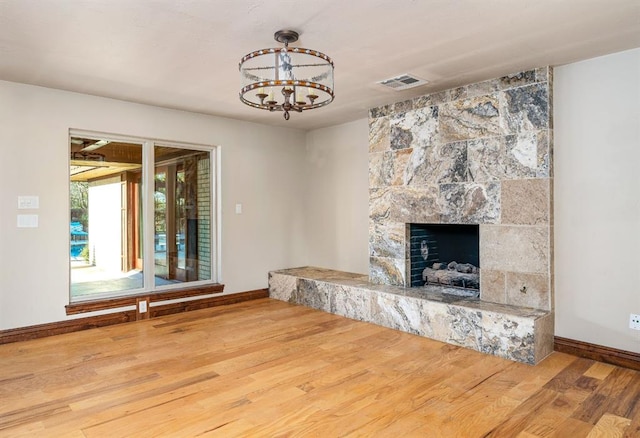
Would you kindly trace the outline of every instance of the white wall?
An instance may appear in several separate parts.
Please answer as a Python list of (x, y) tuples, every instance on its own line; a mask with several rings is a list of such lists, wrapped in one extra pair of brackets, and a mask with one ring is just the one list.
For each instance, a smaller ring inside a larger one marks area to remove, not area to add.
[(569, 338), (640, 353), (640, 332), (628, 328), (630, 313), (640, 313), (640, 48), (556, 68), (554, 92), (555, 154), (555, 271), (556, 335)]
[(307, 217), (309, 260), (311, 265), (359, 273), (368, 274), (369, 259), (368, 254), (368, 147), (369, 140), (368, 119), (362, 119), (357, 121), (309, 132), (306, 139), (307, 169), (306, 177), (309, 183), (304, 205)]
[[(68, 130), (72, 128), (127, 135), (222, 146), (222, 211), (223, 219), (222, 252), (222, 280), (225, 284), (225, 294), (266, 288), (268, 270), (308, 264), (304, 234), (304, 212), (299, 203), (306, 188), (304, 167), (305, 157), (305, 133), (298, 130), (279, 128), (148, 106), (56, 90), (0, 81), (0, 257), (0, 330), (67, 319), (63, 306), (68, 305), (69, 273)], [(16, 228), (17, 200), (18, 195), (39, 195), (40, 209), (22, 212), (39, 214), (39, 228)], [(236, 203), (243, 203), (243, 213), (237, 216), (233, 210)]]

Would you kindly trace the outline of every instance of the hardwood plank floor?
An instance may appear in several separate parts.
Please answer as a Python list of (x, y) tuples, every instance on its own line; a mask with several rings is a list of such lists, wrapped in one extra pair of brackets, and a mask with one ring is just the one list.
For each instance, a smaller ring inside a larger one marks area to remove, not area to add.
[(259, 300), (0, 346), (0, 436), (105, 437), (211, 436), (230, 437), (357, 437), (640, 437), (640, 372), (555, 352), (535, 368), (397, 331), (274, 300)]

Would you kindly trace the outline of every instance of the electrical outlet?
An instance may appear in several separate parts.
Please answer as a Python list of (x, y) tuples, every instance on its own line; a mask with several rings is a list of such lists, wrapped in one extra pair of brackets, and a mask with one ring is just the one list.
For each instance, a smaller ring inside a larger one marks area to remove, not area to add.
[(640, 330), (640, 314), (630, 314), (630, 317), (629, 328), (636, 330)]
[(141, 297), (137, 298), (136, 304), (137, 310), (136, 316), (136, 320), (142, 320), (150, 318), (149, 305), (149, 296), (145, 297)]

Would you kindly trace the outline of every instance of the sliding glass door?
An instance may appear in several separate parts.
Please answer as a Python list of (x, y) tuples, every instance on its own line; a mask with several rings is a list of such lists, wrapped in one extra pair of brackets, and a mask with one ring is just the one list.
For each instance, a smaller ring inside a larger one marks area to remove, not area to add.
[[(214, 280), (212, 231), (213, 227), (212, 148), (194, 148), (148, 141), (123, 141), (113, 137), (71, 135), (70, 140), (71, 153), (70, 168), (70, 237), (71, 301), (123, 295), (170, 287), (176, 284), (188, 282), (209, 282)], [(145, 258), (145, 250), (154, 256)], [(145, 217), (154, 219), (145, 223)]]

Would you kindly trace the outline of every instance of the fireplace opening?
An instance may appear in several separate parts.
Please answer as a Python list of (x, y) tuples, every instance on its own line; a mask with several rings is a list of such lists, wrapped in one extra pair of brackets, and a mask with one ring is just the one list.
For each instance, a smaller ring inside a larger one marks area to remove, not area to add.
[(479, 262), (479, 225), (421, 224), (409, 224), (410, 250), (410, 269), (411, 287), (420, 287), (428, 285), (437, 285), (468, 290), (471, 296), (478, 296), (480, 267)]

